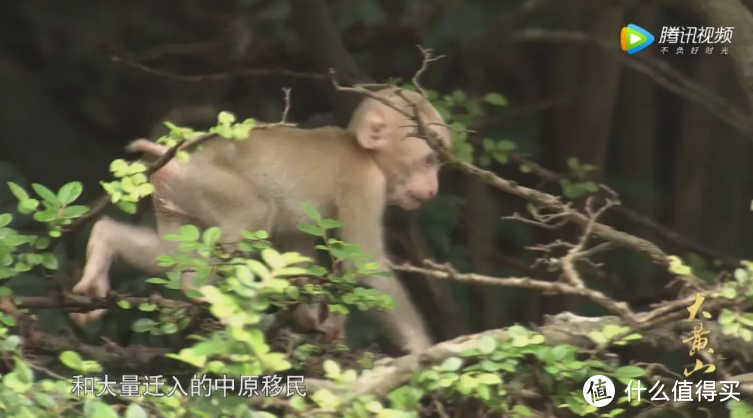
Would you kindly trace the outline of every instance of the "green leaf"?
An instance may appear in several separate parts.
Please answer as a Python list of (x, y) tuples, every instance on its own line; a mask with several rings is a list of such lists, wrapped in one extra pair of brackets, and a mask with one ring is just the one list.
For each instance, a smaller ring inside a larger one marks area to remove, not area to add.
[(724, 325), (730, 324), (734, 322), (737, 319), (735, 313), (729, 310), (725, 310), (719, 315), (718, 320), (719, 324)]
[(128, 167), (128, 163), (125, 160), (121, 159), (117, 159), (112, 161), (109, 168), (111, 172), (116, 172), (124, 170)]
[(741, 328), (739, 332), (739, 335), (742, 340), (746, 342), (751, 342), (752, 339), (753, 341), (753, 333), (750, 329), (746, 328)]
[(233, 127), (232, 134), (234, 139), (240, 140), (244, 139), (248, 137), (252, 127), (247, 125), (238, 124)]
[(132, 175), (145, 172), (147, 171), (147, 167), (143, 164), (138, 162), (133, 162), (128, 168), (128, 174)]
[(131, 214), (135, 214), (137, 210), (137, 206), (134, 202), (130, 202), (121, 201), (116, 204), (118, 208), (119, 208), (125, 212)]
[(476, 378), (479, 382), (480, 383), (487, 385), (491, 385), (503, 383), (501, 378), (498, 374), (488, 373), (477, 375)]
[(211, 227), (203, 232), (202, 239), (205, 245), (214, 245), (218, 240), (220, 236), (220, 229), (217, 227)]
[(130, 177), (125, 177), (121, 182), (122, 189), (127, 193), (132, 193), (135, 189), (135, 187)]
[(495, 350), (496, 346), (496, 341), (493, 337), (489, 336), (483, 336), (479, 341), (479, 345), (478, 349), (481, 354), (490, 354)]
[(500, 140), (496, 145), (496, 149), (499, 151), (511, 151), (516, 150), (517, 146), (513, 141), (507, 140)]
[(595, 343), (600, 344), (607, 343), (608, 339), (603, 333), (596, 331), (592, 331), (587, 334), (589, 338), (591, 338)]
[(57, 270), (58, 266), (58, 260), (55, 254), (50, 252), (49, 252), (42, 254), (42, 265), (46, 268), (52, 270)]
[(147, 182), (147, 178), (145, 174), (141, 173), (138, 173), (131, 176), (130, 175), (131, 180), (134, 185), (139, 185), (143, 184)]
[(315, 276), (323, 276), (327, 274), (327, 270), (324, 267), (316, 265), (312, 265), (308, 267), (308, 274)]
[(230, 127), (229, 125), (219, 125), (217, 126), (210, 131), (212, 131), (220, 135), (225, 138), (232, 139), (233, 137), (233, 131)]
[(323, 230), (318, 226), (309, 224), (300, 224), (296, 226), (300, 231), (304, 232), (310, 235), (322, 237), (324, 234)]
[(68, 206), (63, 209), (63, 214), (65, 217), (72, 218), (78, 217), (89, 212), (90, 209), (86, 206), (80, 205), (75, 205), (73, 206)]
[(32, 187), (39, 196), (45, 201), (57, 207), (61, 206), (61, 203), (58, 198), (56, 194), (49, 189), (42, 185), (37, 183), (33, 183)]
[(521, 405), (517, 404), (519, 405), (515, 405), (512, 409), (513, 412), (517, 414), (517, 416), (525, 417), (529, 417), (533, 415), (529, 408), (525, 406)]
[(10, 327), (15, 326), (16, 322), (14, 318), (10, 316), (0, 314), (0, 322)]
[(735, 288), (731, 287), (725, 287), (719, 292), (719, 296), (720, 296), (727, 299), (733, 299), (737, 298), (738, 294)]
[(327, 377), (334, 378), (339, 377), (341, 371), (339, 365), (330, 359), (326, 359), (322, 364), (323, 369)]
[(178, 330), (178, 328), (176, 324), (171, 322), (167, 322), (167, 323), (162, 324), (161, 329), (164, 334), (168, 335), (176, 333)]
[(223, 111), (219, 113), (218, 118), (218, 123), (220, 124), (227, 125), (235, 123), (236, 119), (235, 115), (232, 113), (224, 111)]
[(49, 410), (55, 407), (57, 402), (49, 395), (43, 392), (38, 392), (33, 395), (35, 400), (44, 408)]
[(26, 261), (31, 265), (37, 265), (41, 263), (42, 259), (42, 255), (38, 254), (26, 254)]
[(539, 334), (538, 335), (534, 335), (529, 339), (528, 340), (528, 344), (531, 345), (536, 345), (544, 343), (545, 339), (544, 335)]
[(285, 290), (285, 295), (291, 299), (296, 300), (300, 297), (301, 292), (299, 291), (301, 290), (294, 286), (288, 286)]
[(598, 192), (599, 188), (599, 187), (596, 183), (592, 182), (588, 181), (590, 182), (586, 182), (580, 183), (580, 186), (585, 190), (592, 193)]
[(179, 230), (180, 235), (183, 241), (189, 241), (194, 242), (198, 240), (200, 236), (199, 230), (196, 226), (192, 225), (182, 225)]
[(322, 217), (314, 206), (307, 202), (303, 203), (302, 207), (305, 213), (313, 220), (318, 224), (322, 221)]
[(45, 237), (39, 237), (37, 241), (34, 244), (34, 248), (37, 249), (44, 249), (48, 247), (50, 245), (51, 241), (49, 238)]
[(636, 366), (624, 366), (615, 370), (614, 375), (618, 378), (634, 378), (643, 376), (645, 373), (644, 369)]
[(78, 371), (82, 371), (85, 369), (83, 360), (81, 358), (78, 353), (71, 351), (65, 351), (60, 354), (59, 358), (62, 363), (66, 366), (74, 370)]
[(62, 186), (58, 192), (57, 197), (61, 204), (66, 205), (73, 202), (79, 197), (83, 190), (82, 183), (74, 181), (66, 184)]
[(741, 284), (746, 284), (749, 280), (750, 276), (749, 278), (748, 269), (739, 268), (734, 271), (734, 277), (737, 282)]
[(18, 185), (12, 182), (7, 183), (11, 191), (14, 195), (20, 201), (24, 201), (29, 199), (28, 195), (24, 189)]
[(270, 266), (273, 269), (278, 269), (284, 267), (285, 264), (283, 259), (280, 254), (276, 250), (272, 249), (266, 249), (262, 251), (262, 258), (266, 264)]
[(150, 303), (141, 303), (138, 307), (138, 309), (145, 312), (149, 312), (154, 311), (157, 309), (157, 305)]
[(145, 183), (138, 185), (138, 186), (136, 190), (140, 196), (147, 196), (153, 193), (155, 189), (153, 185), (150, 183)]
[(131, 403), (126, 410), (124, 418), (148, 418), (146, 411), (139, 405), (135, 403)]
[(254, 282), (254, 276), (251, 270), (248, 266), (239, 265), (234, 268), (236, 278), (246, 286), (253, 286)]
[(527, 338), (528, 334), (528, 330), (525, 328), (521, 326), (517, 325), (512, 326), (508, 328), (508, 333), (511, 338)]
[(84, 418), (118, 418), (117, 414), (108, 404), (103, 402), (96, 398), (89, 398), (85, 400), (84, 414)]
[(326, 219), (322, 220), (321, 225), (324, 229), (330, 229), (339, 228), (343, 226), (342, 222), (338, 220), (329, 219)]
[(440, 371), (446, 371), (450, 372), (457, 371), (462, 366), (463, 362), (462, 358), (455, 357), (451, 357), (444, 360), (440, 366)]
[[(737, 318), (737, 319), (740, 323), (744, 324), (750, 327), (753, 327), (753, 313), (746, 313)], [(720, 324), (722, 323), (721, 316), (724, 314), (721, 314), (719, 320)]]
[(46, 211), (41, 211), (34, 213), (33, 218), (38, 221), (41, 222), (50, 222), (54, 220), (55, 218), (56, 212), (53, 210), (44, 210)]
[(484, 97), (484, 101), (485, 101), (490, 104), (498, 106), (504, 106), (508, 104), (508, 102), (506, 98), (500, 94), (493, 92), (489, 92), (491, 93), (487, 93)]
[(39, 206), (39, 201), (35, 199), (28, 199), (19, 202), (18, 207), (18, 211), (22, 214), (27, 215), (33, 212)]
[(0, 228), (6, 226), (10, 224), (13, 218), (11, 214), (5, 213), (4, 214), (0, 214)]
[(134, 332), (141, 333), (146, 332), (153, 328), (154, 324), (154, 320), (147, 318), (141, 318), (137, 320), (132, 324), (132, 329)]

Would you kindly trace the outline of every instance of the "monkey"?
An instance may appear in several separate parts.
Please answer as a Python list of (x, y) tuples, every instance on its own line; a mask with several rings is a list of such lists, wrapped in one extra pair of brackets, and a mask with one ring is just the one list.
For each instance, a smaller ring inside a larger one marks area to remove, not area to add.
[[(326, 315), (321, 306), (298, 305), (285, 319), (277, 318), (284, 320), (292, 320), (304, 330), (317, 332), (323, 336), (325, 342), (342, 342), (345, 338), (344, 329), (345, 325), (343, 317), (338, 315)], [(169, 213), (176, 215), (188, 216), (184, 211), (162, 196), (162, 191), (165, 179), (179, 174), (178, 170), (184, 169), (175, 159), (171, 159), (167, 164), (160, 169), (158, 174), (151, 177), (152, 183), (158, 186), (152, 196), (156, 208), (164, 214)], [(125, 148), (127, 152), (141, 152), (156, 157), (163, 157), (168, 151), (169, 147), (144, 139), (138, 139), (128, 144)], [(186, 282), (185, 287), (194, 287)], [(194, 298), (200, 301), (202, 298)]]
[[(297, 225), (309, 221), (302, 208), (305, 201), (311, 204), (324, 216), (341, 220), (340, 236), (343, 241), (358, 245), (362, 252), (373, 257), (383, 271), (388, 268), (384, 245), (383, 216), (386, 206), (395, 205), (405, 210), (415, 210), (437, 194), (440, 163), (437, 152), (423, 139), (413, 136), (415, 123), (374, 98), (365, 97), (355, 110), (346, 129), (330, 126), (310, 130), (284, 126), (252, 130), (246, 139), (238, 141), (215, 137), (204, 143), (201, 150), (192, 154), (187, 162), (171, 161), (153, 175), (156, 230), (128, 225), (103, 217), (93, 225), (87, 246), (87, 257), (82, 277), (72, 291), (102, 298), (109, 290), (108, 270), (116, 258), (146, 272), (159, 275), (168, 269), (157, 265), (156, 256), (173, 252), (178, 244), (160, 238), (165, 234), (176, 233), (181, 225), (189, 223), (204, 227), (219, 226), (223, 242), (241, 240), (241, 231), (267, 231), (277, 249), (297, 252), (314, 259), (314, 237), (298, 231)], [(394, 278), (367, 277), (360, 279), (367, 285), (393, 298), (397, 304), (396, 309), (370, 312), (389, 338), (402, 352), (415, 353), (427, 349), (432, 343), (423, 319), (402, 285)], [(376, 93), (411, 113), (414, 105), (420, 116), (446, 147), (451, 143), (449, 129), (436, 109), (417, 92), (389, 87)], [(341, 320), (330, 314), (320, 326), (322, 332), (341, 335)], [(129, 148), (155, 154), (166, 151), (163, 145), (136, 141)], [(70, 315), (79, 324), (103, 315), (103, 310)], [(190, 280), (183, 282), (184, 291), (191, 286)]]

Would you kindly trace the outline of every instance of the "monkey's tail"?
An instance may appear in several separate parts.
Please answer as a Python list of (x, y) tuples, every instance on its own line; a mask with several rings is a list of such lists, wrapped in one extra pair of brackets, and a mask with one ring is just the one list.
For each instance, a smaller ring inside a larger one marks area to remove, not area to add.
[(137, 139), (128, 144), (125, 148), (126, 151), (131, 152), (141, 152), (156, 156), (163, 156), (167, 152), (169, 148), (167, 146), (155, 143), (146, 139)]

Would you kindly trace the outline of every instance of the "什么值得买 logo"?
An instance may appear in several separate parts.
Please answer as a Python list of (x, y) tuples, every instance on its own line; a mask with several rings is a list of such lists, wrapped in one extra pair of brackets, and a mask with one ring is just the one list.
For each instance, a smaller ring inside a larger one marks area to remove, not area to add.
[(627, 26), (622, 28), (620, 39), (622, 50), (628, 52), (629, 54), (633, 54), (642, 50), (651, 44), (655, 40), (654, 36), (644, 29), (634, 24), (628, 24)]

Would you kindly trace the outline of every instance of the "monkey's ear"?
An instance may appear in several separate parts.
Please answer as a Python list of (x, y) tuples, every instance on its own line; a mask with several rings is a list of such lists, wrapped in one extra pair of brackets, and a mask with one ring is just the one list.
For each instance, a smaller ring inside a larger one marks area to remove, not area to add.
[(385, 111), (377, 107), (370, 109), (364, 113), (356, 128), (355, 133), (358, 141), (361, 146), (366, 149), (378, 149), (386, 146), (389, 142), (394, 129), (394, 125)]

